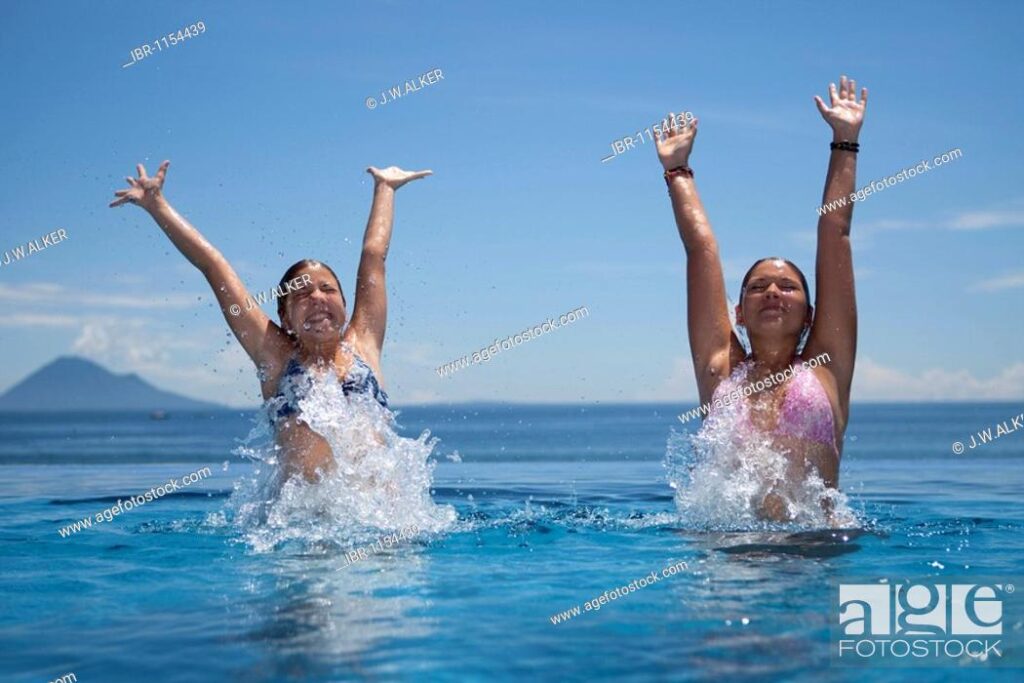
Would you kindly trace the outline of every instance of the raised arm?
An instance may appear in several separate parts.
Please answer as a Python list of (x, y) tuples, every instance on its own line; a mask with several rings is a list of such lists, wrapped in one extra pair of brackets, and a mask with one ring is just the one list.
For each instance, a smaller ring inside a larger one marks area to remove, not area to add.
[(113, 208), (130, 202), (146, 209), (175, 246), (205, 276), (213, 291), (229, 326), (244, 349), (258, 367), (277, 361), (287, 352), (289, 341), (285, 333), (256, 306), (252, 304), (246, 288), (223, 255), (211, 244), (171, 206), (162, 193), (169, 161), (164, 161), (153, 178), (148, 177), (142, 164), (137, 165), (138, 178), (125, 177), (131, 188), (115, 191), (116, 199), (108, 205)]
[[(693, 174), (680, 173), (669, 180), (669, 193), (678, 230), (685, 249), (687, 268), (687, 299), (689, 339), (701, 404), (709, 402), (719, 382), (728, 375), (734, 363), (742, 359), (743, 349), (732, 330), (718, 245), (698, 194)], [(698, 119), (679, 125), (673, 113), (663, 122), (661, 133), (655, 140), (659, 160), (666, 171), (687, 166), (697, 130)]]
[(383, 169), (370, 167), (366, 170), (375, 178), (373, 200), (364, 238), (356, 285), (356, 296), (350, 325), (364, 354), (369, 355), (375, 365), (379, 362), (386, 329), (387, 301), (385, 274), (385, 263), (390, 244), (393, 226), (395, 191), (406, 183), (433, 174), (430, 170), (411, 172), (393, 166)]
[[(857, 316), (850, 236), (853, 204), (849, 199), (854, 191), (857, 153), (834, 148), (831, 152), (822, 201), (823, 207), (836, 200), (847, 199), (842, 206), (830, 211), (822, 211), (818, 223), (816, 270), (815, 316), (804, 354), (808, 358), (824, 352), (829, 354), (831, 361), (824, 367), (835, 377), (841, 403), (848, 408), (855, 357), (857, 337)], [(832, 129), (834, 143), (844, 142), (857, 143), (865, 112), (868, 92), (865, 87), (861, 92), (861, 102), (857, 100), (855, 81), (842, 76), (838, 92), (834, 83), (830, 84), (830, 108), (818, 96), (814, 98), (820, 113)]]

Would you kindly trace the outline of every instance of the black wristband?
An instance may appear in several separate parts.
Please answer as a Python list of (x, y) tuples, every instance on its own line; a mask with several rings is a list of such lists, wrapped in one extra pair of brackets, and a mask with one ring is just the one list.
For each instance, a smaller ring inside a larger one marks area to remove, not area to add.
[(859, 143), (847, 141), (830, 142), (830, 149), (834, 150), (849, 151), (855, 153), (855, 154), (859, 152)]

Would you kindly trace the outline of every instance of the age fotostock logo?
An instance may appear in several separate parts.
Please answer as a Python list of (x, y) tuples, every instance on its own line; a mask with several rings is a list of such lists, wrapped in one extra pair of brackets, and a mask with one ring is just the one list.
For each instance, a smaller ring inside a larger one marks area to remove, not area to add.
[(894, 583), (841, 583), (837, 591), (837, 618), (833, 626), (833, 661), (844, 664), (884, 666), (958, 665), (969, 658), (995, 664), (1003, 659), (1005, 650), (1003, 626), (1015, 592), (1014, 583), (988, 582), (971, 579), (925, 579)]

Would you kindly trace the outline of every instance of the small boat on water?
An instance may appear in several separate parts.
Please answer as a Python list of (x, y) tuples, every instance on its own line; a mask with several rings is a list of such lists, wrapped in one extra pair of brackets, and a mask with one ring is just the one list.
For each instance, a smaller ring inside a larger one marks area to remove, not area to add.
[(155, 420), (163, 420), (167, 419), (168, 415), (166, 411), (160, 410), (155, 410), (150, 413), (150, 419)]

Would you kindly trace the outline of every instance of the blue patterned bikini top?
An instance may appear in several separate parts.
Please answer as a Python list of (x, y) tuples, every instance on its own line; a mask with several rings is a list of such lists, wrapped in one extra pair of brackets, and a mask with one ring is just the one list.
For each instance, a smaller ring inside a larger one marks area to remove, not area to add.
[[(276, 422), (297, 414), (299, 400), (305, 397), (310, 384), (310, 379), (301, 363), (293, 356), (290, 360), (278, 384), (278, 391), (270, 400), (271, 414)], [(345, 379), (341, 384), (344, 396), (356, 395), (372, 397), (384, 408), (388, 408), (388, 396), (380, 385), (370, 366), (352, 351), (352, 364)]]

